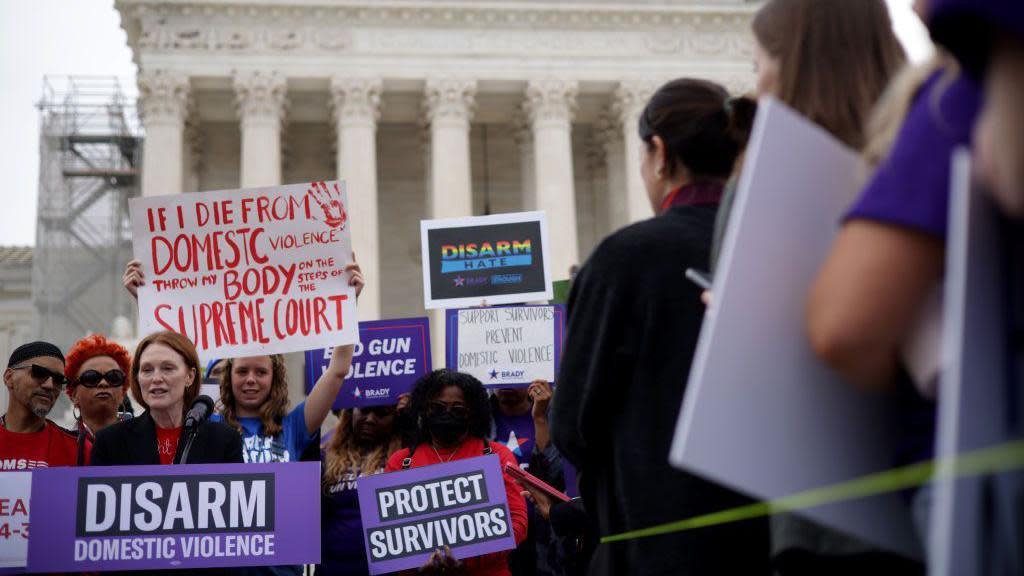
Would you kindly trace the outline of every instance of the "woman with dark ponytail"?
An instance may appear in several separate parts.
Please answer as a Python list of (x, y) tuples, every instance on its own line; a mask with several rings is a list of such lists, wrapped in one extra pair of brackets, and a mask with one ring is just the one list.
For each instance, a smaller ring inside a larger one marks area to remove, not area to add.
[[(725, 183), (747, 141), (753, 109), (751, 101), (731, 99), (723, 87), (704, 80), (679, 79), (662, 86), (652, 97), (640, 117), (638, 131), (644, 143), (640, 169), (655, 217), (626, 227), (605, 239), (578, 273), (568, 301), (568, 330), (551, 413), (552, 439), (563, 455), (579, 470), (580, 489), (588, 515), (600, 535), (610, 535), (748, 504), (748, 499), (700, 478), (673, 468), (668, 464), (669, 450), (704, 312), (699, 288), (685, 279), (686, 268), (707, 269), (713, 224)], [(644, 538), (598, 547), (590, 574), (768, 574), (768, 530), (766, 521), (754, 520), (713, 528)]]

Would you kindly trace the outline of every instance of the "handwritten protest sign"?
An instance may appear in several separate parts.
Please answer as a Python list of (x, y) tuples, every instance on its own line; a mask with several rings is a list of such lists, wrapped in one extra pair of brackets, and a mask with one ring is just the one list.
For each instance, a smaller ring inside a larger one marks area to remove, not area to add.
[(379, 574), (421, 567), (435, 549), (449, 546), (456, 558), (463, 559), (516, 548), (505, 487), (498, 456), (494, 454), (387, 474), (359, 478), (358, 493), (370, 574)]
[(30, 520), (29, 515), (29, 501), (31, 490), (31, 472), (2, 472), (0, 476), (0, 568), (17, 568), (26, 566)]
[(294, 463), (167, 466), (131, 466), (40, 469), (32, 473), (32, 531), (47, 537), (29, 540), (28, 565), (30, 572), (68, 572), (184, 568), (257, 566), (314, 563), (320, 561), (320, 539), (307, 537), (311, 526), (320, 526), (319, 463)]
[(281, 353), (356, 342), (358, 336), (355, 294), (343, 269), (352, 256), (346, 194), (342, 182), (323, 182), (273, 187), (130, 199), (135, 259), (141, 260), (147, 283), (139, 289), (139, 332), (143, 335), (162, 330), (173, 330), (188, 336), (205, 356), (231, 357)]
[[(356, 344), (351, 368), (334, 403), (334, 409), (393, 404), (397, 404), (399, 395), (410, 392), (417, 379), (431, 371), (431, 361), (429, 331), (429, 319), (425, 318), (400, 319), (360, 322), (360, 342)], [(331, 358), (332, 348), (306, 351), (306, 364), (305, 385), (307, 395), (326, 370)]]
[(548, 269), (546, 216), (543, 212), (525, 212), (512, 214), (421, 221), (421, 244), (426, 309), (449, 308), (478, 305), (485, 300), (489, 304), (507, 304), (550, 299), (552, 295), (552, 280)]
[(446, 311), (446, 365), (474, 376), (487, 386), (500, 387), (528, 386), (534, 380), (541, 379), (554, 382), (560, 363), (565, 321), (564, 307), (560, 305), (475, 308)]

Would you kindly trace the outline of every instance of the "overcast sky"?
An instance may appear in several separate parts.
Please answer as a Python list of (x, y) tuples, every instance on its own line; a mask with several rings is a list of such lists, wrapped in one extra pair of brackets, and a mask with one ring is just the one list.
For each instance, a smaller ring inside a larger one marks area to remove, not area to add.
[[(34, 106), (41, 98), (44, 75), (110, 75), (122, 77), (133, 95), (135, 69), (113, 0), (1, 0), (0, 6), (0, 124), (4, 138), (0, 146), (0, 173), (7, 182), (0, 190), (0, 245), (34, 245), (35, 239), (36, 200), (38, 185), (38, 113)], [(909, 9), (912, 0), (888, 0), (897, 32), (914, 61), (925, 59), (932, 50), (926, 32)]]

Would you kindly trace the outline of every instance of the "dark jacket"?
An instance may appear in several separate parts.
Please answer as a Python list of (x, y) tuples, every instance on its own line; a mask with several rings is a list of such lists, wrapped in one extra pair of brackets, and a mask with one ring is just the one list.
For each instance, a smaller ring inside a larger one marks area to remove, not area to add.
[[(665, 523), (751, 503), (740, 495), (670, 466), (669, 453), (704, 312), (699, 288), (684, 278), (688, 266), (706, 271), (716, 206), (675, 206), (660, 216), (624, 228), (602, 242), (578, 274), (568, 300), (568, 327), (558, 382), (551, 409), (552, 439), (565, 458), (577, 467), (582, 497), (594, 531), (603, 536)], [(591, 574), (687, 575), (692, 574), (768, 574), (768, 528), (764, 520), (747, 521), (599, 546), (591, 564)]]
[[(96, 466), (161, 464), (157, 449), (156, 426), (151, 414), (147, 411), (138, 417), (112, 425), (98, 432), (91, 452), (90, 465)], [(243, 463), (241, 436), (236, 430), (222, 423), (207, 420), (199, 428), (188, 457), (188, 464)], [(180, 458), (186, 442), (182, 441), (178, 444), (176, 459)]]

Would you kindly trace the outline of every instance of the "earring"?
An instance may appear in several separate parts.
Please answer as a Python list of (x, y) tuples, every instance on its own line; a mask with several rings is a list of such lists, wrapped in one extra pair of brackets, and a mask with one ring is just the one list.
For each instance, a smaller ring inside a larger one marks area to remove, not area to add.
[(663, 167), (659, 167), (656, 171), (656, 177), (660, 179), (664, 177), (664, 169)]
[(79, 408), (77, 405), (73, 406), (73, 417), (75, 421), (79, 421), (81, 418), (81, 413)]

